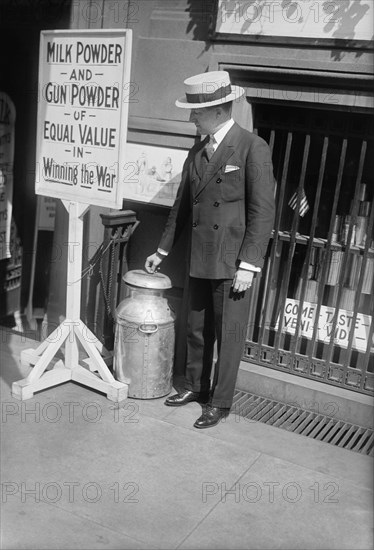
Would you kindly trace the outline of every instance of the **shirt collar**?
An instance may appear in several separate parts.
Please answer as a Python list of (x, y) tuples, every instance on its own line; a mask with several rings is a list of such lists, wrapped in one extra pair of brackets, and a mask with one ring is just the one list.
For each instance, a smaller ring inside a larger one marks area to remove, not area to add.
[(234, 121), (231, 117), (231, 119), (227, 121), (223, 127), (219, 129), (216, 133), (213, 134), (214, 137), (216, 142), (215, 146), (218, 147), (228, 132), (234, 124)]

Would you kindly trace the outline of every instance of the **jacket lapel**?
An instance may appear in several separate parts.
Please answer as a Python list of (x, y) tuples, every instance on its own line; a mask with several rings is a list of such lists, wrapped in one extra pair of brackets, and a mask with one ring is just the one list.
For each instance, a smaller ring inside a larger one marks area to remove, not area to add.
[(196, 186), (192, 187), (192, 196), (195, 197), (201, 193), (212, 179), (217, 176), (217, 174), (222, 167), (234, 153), (236, 148), (239, 125), (235, 122), (217, 148), (209, 163), (206, 164), (202, 162), (201, 156), (203, 153), (205, 144), (209, 141), (209, 135), (201, 142), (201, 146), (195, 155), (194, 164), (195, 171), (199, 179)]
[(212, 179), (214, 178), (222, 167), (235, 152), (235, 147), (227, 138), (231, 130), (230, 130), (227, 135), (217, 148), (209, 163), (206, 164), (204, 174), (203, 174), (199, 184), (197, 187), (195, 195), (197, 195), (201, 193)]
[(195, 171), (200, 179), (201, 180), (203, 176), (202, 165), (202, 159), (201, 159), (204, 149), (206, 143), (208, 142), (209, 136), (208, 136), (201, 142), (201, 146), (198, 150), (196, 154), (194, 159), (194, 163)]

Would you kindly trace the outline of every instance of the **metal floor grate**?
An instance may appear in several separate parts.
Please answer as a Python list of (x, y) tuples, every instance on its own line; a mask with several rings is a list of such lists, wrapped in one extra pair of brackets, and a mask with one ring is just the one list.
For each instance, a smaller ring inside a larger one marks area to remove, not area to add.
[(374, 434), (373, 430), (345, 422), (336, 418), (310, 411), (291, 405), (237, 390), (235, 393), (231, 412), (243, 417), (277, 427), (343, 448), (349, 450), (370, 456), (374, 456)]

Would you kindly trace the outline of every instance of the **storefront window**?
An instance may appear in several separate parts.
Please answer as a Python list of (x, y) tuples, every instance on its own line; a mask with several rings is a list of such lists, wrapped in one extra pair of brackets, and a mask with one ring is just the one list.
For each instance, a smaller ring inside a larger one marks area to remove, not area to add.
[(273, 153), (274, 171), (277, 182), (277, 215), (266, 264), (254, 290), (252, 312), (248, 328), (248, 345), (245, 356), (265, 365), (366, 393), (372, 393), (374, 388), (373, 303), (374, 243), (373, 223), (374, 174), (373, 119), (367, 114), (270, 104), (255, 104), (254, 109), (254, 130), (269, 143)]

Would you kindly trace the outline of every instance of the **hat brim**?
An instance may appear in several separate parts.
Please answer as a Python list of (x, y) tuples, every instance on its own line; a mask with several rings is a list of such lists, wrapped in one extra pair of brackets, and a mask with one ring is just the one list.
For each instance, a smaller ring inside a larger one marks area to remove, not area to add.
[(245, 89), (241, 87), (231, 85), (232, 92), (223, 98), (208, 102), (192, 103), (187, 101), (186, 97), (184, 96), (175, 101), (175, 105), (180, 108), (191, 109), (201, 108), (213, 106), (218, 105), (232, 101), (236, 100), (245, 94)]

